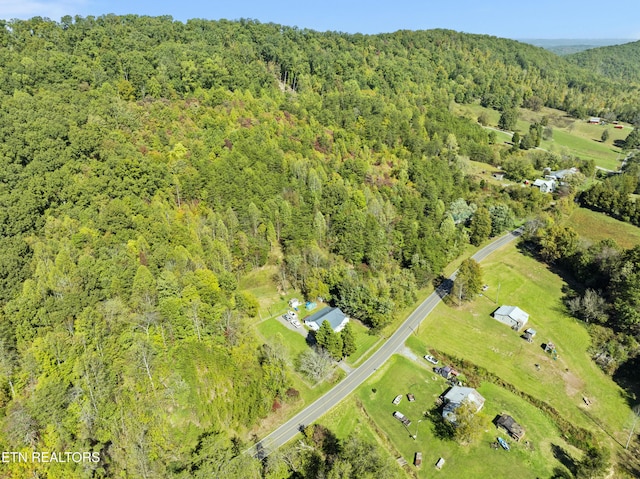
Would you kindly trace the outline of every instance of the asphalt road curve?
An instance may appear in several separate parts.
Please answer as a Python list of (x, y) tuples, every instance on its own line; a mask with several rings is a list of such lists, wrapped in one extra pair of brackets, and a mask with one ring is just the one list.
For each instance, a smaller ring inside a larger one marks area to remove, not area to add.
[[(369, 359), (349, 374), (340, 383), (270, 434), (250, 448), (246, 452), (260, 459), (268, 456), (270, 452), (278, 448), (291, 440), (305, 427), (313, 423), (352, 392), (365, 381), (399, 349), (416, 329), (424, 318), (428, 315), (449, 292), (457, 271), (413, 311), (406, 320)], [(479, 262), (498, 249), (512, 241), (523, 233), (520, 228), (497, 239), (474, 254), (472, 258)]]

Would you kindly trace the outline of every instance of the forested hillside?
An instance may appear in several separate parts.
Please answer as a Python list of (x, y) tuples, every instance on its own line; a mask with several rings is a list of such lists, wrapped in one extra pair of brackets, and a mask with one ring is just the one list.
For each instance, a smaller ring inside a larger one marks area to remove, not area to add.
[[(8, 464), (6, 478), (31, 468), (44, 477), (275, 477), (258, 462), (239, 454), (244, 446), (239, 438), (292, 387), (281, 351), (261, 343), (254, 331), (257, 300), (237, 286), (245, 272), (276, 263), (280, 287), (294, 286), (308, 298), (323, 297), (376, 331), (392, 320), (396, 311), (415, 302), (416, 289), (429, 283), (470, 242), (479, 243), (548, 204), (546, 197), (528, 188), (493, 189), (465, 175), (463, 157), (491, 163), (500, 158), (486, 129), (449, 111), (452, 102), (479, 102), (497, 109), (542, 105), (563, 108), (577, 115), (615, 111), (620, 118), (637, 114), (639, 92), (635, 86), (597, 77), (541, 49), (511, 41), (447, 31), (405, 32), (373, 36), (322, 33), (248, 21), (237, 22), (193, 20), (184, 24), (165, 17), (108, 16), (96, 18), (65, 17), (60, 23), (39, 19), (5, 22), (0, 30), (0, 250), (0, 326), (0, 444), (3, 450), (93, 451), (100, 454), (100, 463)], [(349, 462), (371, 448), (355, 439), (323, 467), (328, 473), (335, 460)], [(376, 477), (377, 472), (353, 467), (351, 477)], [(514, 164), (526, 161), (517, 148), (506, 153)]]
[(632, 42), (620, 45), (596, 48), (570, 55), (565, 58), (571, 62), (582, 67), (590, 69), (612, 79), (636, 82), (640, 81), (640, 42)]

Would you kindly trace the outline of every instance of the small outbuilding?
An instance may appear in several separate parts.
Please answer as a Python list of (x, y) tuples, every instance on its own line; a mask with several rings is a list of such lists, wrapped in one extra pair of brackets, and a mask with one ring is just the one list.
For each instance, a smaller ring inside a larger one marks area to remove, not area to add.
[(439, 458), (435, 465), (436, 469), (441, 470), (443, 466), (445, 463), (445, 459), (441, 457), (442, 458)]
[(505, 430), (514, 440), (518, 441), (524, 436), (525, 432), (524, 428), (515, 421), (510, 415), (503, 414), (497, 418), (496, 425)]
[(288, 303), (291, 308), (296, 308), (301, 304), (299, 299), (297, 298), (292, 298)]
[(521, 330), (525, 325), (529, 318), (529, 314), (525, 312), (516, 306), (511, 306), (503, 305), (493, 313), (494, 320), (495, 319), (517, 331)]
[(435, 368), (434, 371), (438, 374), (439, 374), (446, 379), (450, 379), (453, 377), (459, 376), (457, 375), (459, 374), (452, 366), (448, 365), (447, 366), (438, 368)]
[(530, 343), (532, 343), (534, 338), (536, 334), (537, 333), (535, 329), (531, 328), (529, 328), (525, 330), (523, 335), (521, 336)]

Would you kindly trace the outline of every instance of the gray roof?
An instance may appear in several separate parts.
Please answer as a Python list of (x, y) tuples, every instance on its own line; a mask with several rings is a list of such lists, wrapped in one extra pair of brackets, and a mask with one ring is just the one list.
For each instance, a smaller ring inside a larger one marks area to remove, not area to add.
[(511, 306), (503, 305), (494, 312), (494, 317), (499, 316), (507, 316), (512, 319), (522, 324), (524, 324), (528, 321), (529, 315), (518, 307), (516, 306)]
[(473, 403), (479, 408), (483, 406), (485, 399), (473, 388), (457, 386), (454, 386), (445, 394), (444, 399), (449, 402), (455, 404), (460, 405), (466, 398)]
[(455, 422), (455, 410), (466, 400), (475, 405), (478, 411), (483, 407), (485, 400), (474, 388), (454, 386), (444, 395), (445, 404), (442, 416), (450, 421)]
[(327, 307), (305, 318), (305, 323), (309, 323), (312, 322), (316, 323), (319, 328), (324, 321), (328, 321), (330, 325), (334, 330), (341, 325), (344, 320), (347, 316), (337, 307)]

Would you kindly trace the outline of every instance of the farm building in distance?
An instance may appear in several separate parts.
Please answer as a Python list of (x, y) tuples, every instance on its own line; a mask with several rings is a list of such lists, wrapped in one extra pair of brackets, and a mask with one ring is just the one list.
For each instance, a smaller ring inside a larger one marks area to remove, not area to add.
[(549, 180), (537, 179), (533, 182), (532, 186), (534, 187), (538, 187), (539, 188), (541, 193), (551, 193), (555, 191), (556, 185), (556, 181), (551, 179)]
[(559, 181), (562, 185), (566, 178), (578, 173), (578, 169), (574, 167), (572, 168), (554, 171), (549, 168), (545, 168), (543, 171), (544, 178), (547, 180), (554, 180)]
[(454, 386), (443, 396), (444, 406), (442, 414), (443, 418), (453, 423), (457, 422), (455, 412), (461, 405), (464, 401), (468, 401), (476, 407), (476, 412), (480, 411), (484, 405), (485, 400), (475, 389), (467, 387)]
[(332, 329), (336, 332), (340, 332), (349, 320), (349, 318), (337, 307), (327, 307), (307, 317), (304, 322), (311, 330), (315, 331), (319, 330), (324, 321), (328, 321)]
[(528, 314), (516, 306), (509, 306), (503, 305), (493, 313), (494, 320), (495, 319), (517, 331), (521, 330), (527, 322), (529, 318)]
[(524, 428), (520, 425), (509, 415), (503, 414), (496, 419), (496, 426), (500, 427), (506, 431), (512, 438), (518, 441), (524, 436), (525, 432)]

